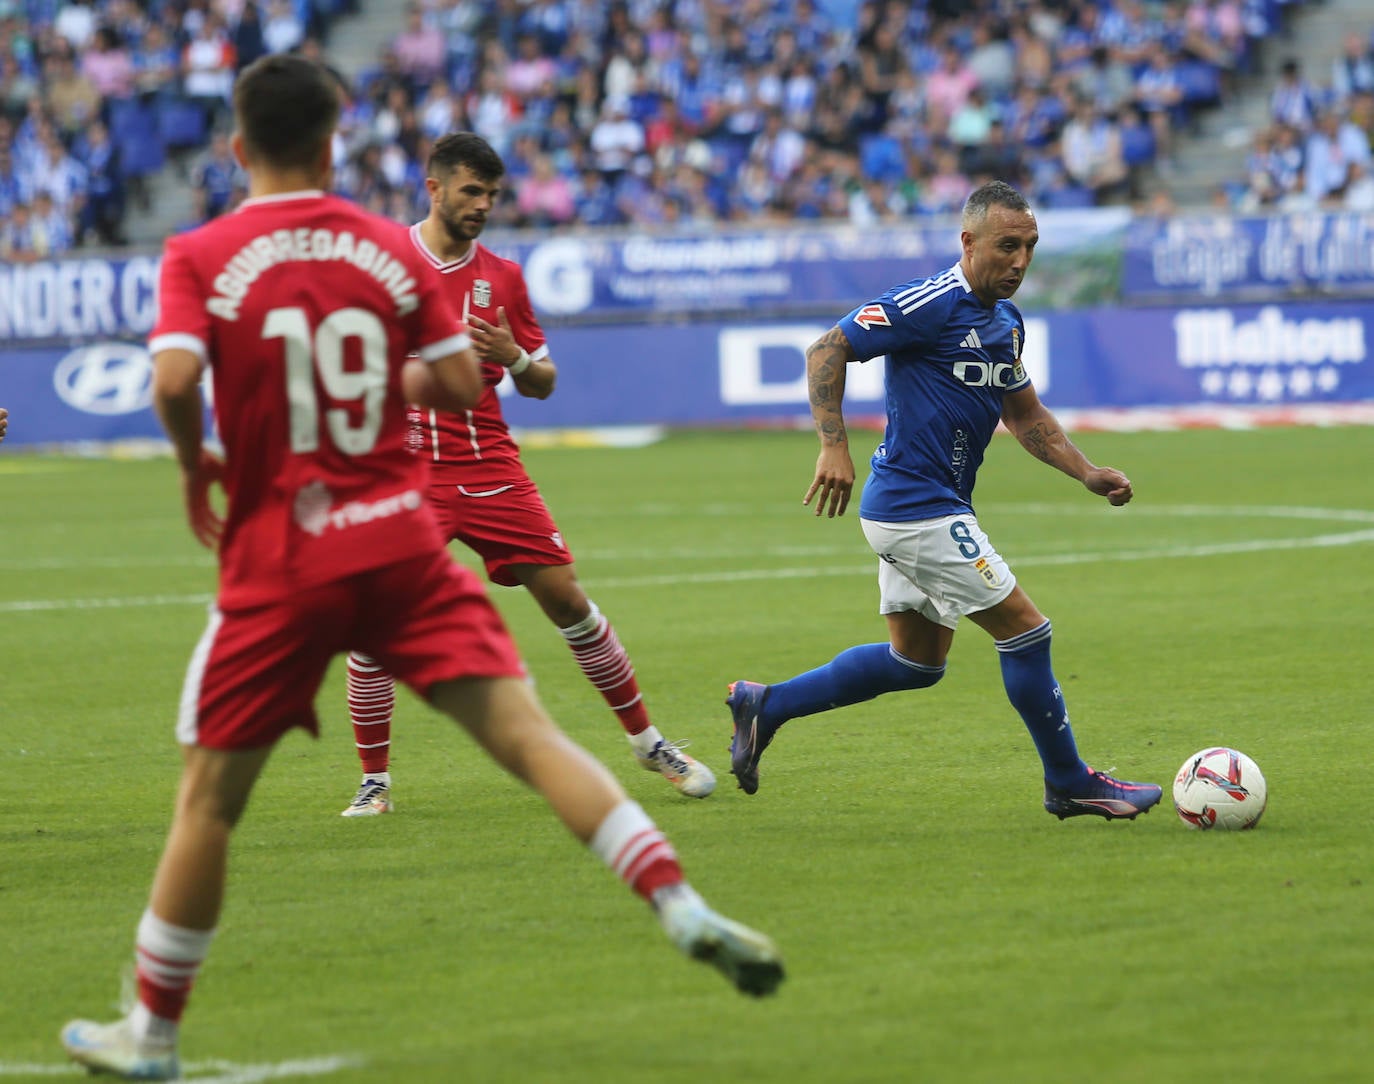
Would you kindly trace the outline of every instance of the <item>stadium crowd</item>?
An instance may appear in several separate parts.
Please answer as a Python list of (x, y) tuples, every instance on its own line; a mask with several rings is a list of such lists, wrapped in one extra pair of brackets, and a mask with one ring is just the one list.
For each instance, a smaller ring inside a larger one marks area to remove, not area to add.
[[(1138, 200), (1152, 171), (1168, 176), (1178, 135), (1198, 112), (1221, 103), (1298, 0), (467, 0), (410, 0), (373, 66), (344, 85), (347, 101), (336, 145), (338, 189), (368, 207), (410, 222), (425, 214), (424, 165), (432, 140), (455, 128), (486, 135), (507, 161), (509, 193), (495, 217), (500, 226), (646, 226), (835, 219), (863, 223), (956, 210), (971, 187), (990, 177), (1005, 178), (1047, 208)], [(334, 19), (367, 0), (0, 0), (0, 252), (9, 260), (37, 259), (87, 241), (122, 244), (125, 208), (169, 157), (190, 168), (199, 221), (233, 207), (244, 187), (222, 134), (234, 74), (262, 53), (298, 50), (324, 59)], [(1230, 194), (1244, 207), (1352, 197), (1374, 185), (1356, 162), (1354, 130), (1369, 132), (1374, 65), (1370, 39), (1354, 38), (1326, 89), (1283, 78), (1275, 92), (1275, 127), (1257, 140), (1249, 177)], [(1347, 158), (1350, 178), (1333, 188)]]

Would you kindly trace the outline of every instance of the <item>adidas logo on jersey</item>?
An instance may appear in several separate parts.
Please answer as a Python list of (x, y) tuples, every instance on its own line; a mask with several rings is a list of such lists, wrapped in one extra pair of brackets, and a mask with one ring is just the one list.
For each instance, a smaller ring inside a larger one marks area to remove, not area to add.
[(983, 345), (976, 330), (971, 328), (969, 332), (959, 344), (962, 347), (968, 349), (982, 349)]

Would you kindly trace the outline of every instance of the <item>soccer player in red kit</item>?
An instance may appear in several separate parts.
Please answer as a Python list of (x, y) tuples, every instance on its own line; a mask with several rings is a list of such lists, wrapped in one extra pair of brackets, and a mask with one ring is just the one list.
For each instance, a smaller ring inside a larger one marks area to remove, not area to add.
[[(136, 937), (137, 1002), (112, 1025), (73, 1020), (60, 1035), (69, 1056), (91, 1069), (141, 1081), (177, 1078), (179, 1021), (222, 910), (229, 838), (276, 740), (296, 725), (316, 732), (313, 700), (332, 656), (361, 649), (466, 729), (494, 760), (540, 793), (567, 827), (653, 906), (667, 935), (683, 952), (716, 965), (743, 993), (770, 994), (784, 975), (769, 939), (713, 912), (686, 883), (670, 843), (602, 765), (564, 735), (535, 699), (512, 641), (477, 576), (452, 561), (423, 492), (426, 466), (406, 448), (406, 402), (460, 411), (474, 406), (483, 392), (477, 355), (436, 277), (399, 227), (323, 191), (331, 176), (331, 138), (340, 108), (335, 83), (321, 66), (300, 57), (274, 54), (244, 69), (234, 89), (235, 153), (250, 172), (250, 197), (237, 212), (167, 241), (160, 282), (160, 313), (151, 338), (155, 404), (178, 458), (189, 524), (200, 542), (219, 549), (221, 586), (188, 668), (176, 728), (185, 759), (173, 822)], [(202, 449), (201, 375), (211, 368), (224, 461)], [(229, 504), (222, 520), (208, 497), (213, 482), (222, 481)]]
[[(611, 625), (579, 585), (567, 545), (522, 463), (502, 413), (496, 387), (508, 373), (518, 394), (543, 400), (553, 392), (557, 372), (531, 305), (520, 265), (496, 255), (476, 241), (499, 194), (505, 166), (498, 154), (483, 137), (467, 132), (449, 134), (436, 141), (427, 162), (426, 185), (432, 201), (428, 217), (410, 228), (410, 238), (422, 258), (442, 276), (445, 292), (467, 322), (482, 365), (483, 393), (475, 408), (457, 413), (420, 408), (411, 413), (413, 445), (432, 467), (429, 497), (445, 537), (462, 542), (482, 557), (491, 581), (504, 586), (523, 585), (564, 637), (579, 666), (617, 716), (641, 765), (662, 775), (687, 796), (705, 798), (716, 784), (710, 769), (681, 751), (680, 744), (666, 740), (651, 722), (629, 658)], [(348, 703), (364, 777), (344, 817), (369, 816), (391, 811), (390, 732), (395, 700), (393, 677), (373, 659), (356, 651), (348, 659)]]

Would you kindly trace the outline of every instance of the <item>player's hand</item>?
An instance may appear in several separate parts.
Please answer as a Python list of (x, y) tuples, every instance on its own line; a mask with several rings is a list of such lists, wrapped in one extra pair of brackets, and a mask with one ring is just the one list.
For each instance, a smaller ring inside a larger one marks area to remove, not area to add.
[(522, 349), (515, 341), (504, 307), (497, 307), (497, 325), (470, 314), (467, 321), (475, 350), (481, 360), (495, 362), (508, 368), (516, 363), (523, 353)]
[(845, 514), (853, 488), (855, 473), (852, 461), (846, 448), (842, 446), (824, 447), (818, 458), (815, 477), (803, 500), (803, 505), (810, 505), (814, 497), (818, 497), (814, 513), (818, 518), (824, 513), (830, 518)]
[(182, 477), (184, 499), (189, 523), (193, 534), (202, 545), (213, 550), (217, 548), (224, 526), (223, 519), (211, 504), (210, 491), (212, 485), (222, 482), (224, 465), (222, 460), (202, 447), (199, 460), (195, 468), (190, 470), (183, 468)]
[(1123, 506), (1133, 498), (1133, 490), (1130, 480), (1121, 472), (1112, 468), (1095, 468), (1084, 479), (1084, 486), (1097, 495), (1106, 497), (1112, 506)]

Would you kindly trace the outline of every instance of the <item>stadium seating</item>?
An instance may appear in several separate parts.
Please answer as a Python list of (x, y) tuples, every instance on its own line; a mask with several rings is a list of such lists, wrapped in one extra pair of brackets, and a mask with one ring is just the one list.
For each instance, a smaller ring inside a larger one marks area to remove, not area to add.
[[(509, 152), (513, 131), (533, 132), (578, 191), (590, 160), (589, 140), (612, 82), (633, 102), (632, 118), (648, 130), (663, 122), (664, 102), (671, 99), (685, 143), (695, 141), (703, 153), (668, 158), (702, 172), (711, 201), (691, 207), (691, 216), (796, 215), (845, 216), (847, 200), (815, 201), (816, 192), (870, 183), (908, 214), (921, 214), (923, 202), (901, 196), (916, 161), (928, 172), (956, 138), (961, 162), (994, 169), (1050, 206), (1082, 206), (1093, 197), (1046, 180), (1063, 172), (1047, 162), (1089, 52), (1106, 47), (1133, 75), (1142, 65), (1134, 42), (1164, 41), (1183, 95), (1172, 127), (1187, 129), (1198, 112), (1222, 105), (1236, 70), (1248, 70), (1264, 40), (1280, 32), (1302, 0), (1242, 0), (1248, 38), (1230, 70), (1227, 47), (1189, 49), (1190, 34), (1215, 34), (1204, 9), (1069, 0), (1055, 7), (1059, 21), (1035, 19), (1031, 7), (984, 0), (955, 4), (861, 4), (845, 0), (773, 0), (753, 6), (747, 26), (730, 17), (708, 22), (703, 4), (666, 4), (651, 33), (637, 31), (613, 6), (552, 0), (539, 4), (425, 5), (424, 33), (445, 39), (446, 69), (459, 105), (451, 126), (471, 126)], [(402, 7), (373, 0), (293, 0), (296, 17), (318, 39), (343, 12), (368, 6), (374, 62), (354, 80), (349, 152), (356, 159), (367, 145), (383, 144), (389, 177), (354, 168), (340, 173), (345, 195), (388, 190), (419, 167), (423, 73), (409, 72), (387, 45), (415, 44), (421, 32), (406, 26)], [(204, 100), (183, 98), (175, 81), (134, 97), (106, 100), (103, 108), (128, 178), (145, 179), (207, 144), (210, 132)], [(985, 79), (983, 109), (1013, 133), (1024, 87), (1066, 104), (1033, 151), (1013, 137), (986, 155), (975, 154), (985, 118), (937, 113), (924, 94), (945, 43), (954, 48), (973, 85)], [(656, 151), (645, 150), (617, 177), (611, 198), (631, 224), (656, 224), (666, 201), (686, 216), (685, 187)], [(750, 155), (770, 153), (754, 139), (763, 126), (749, 119), (779, 109), (806, 147), (768, 199), (738, 197)], [(132, 5), (93, 0), (94, 26), (109, 18), (123, 45), (135, 52), (148, 21), (155, 19), (179, 47), (190, 37), (201, 8), (165, 0)], [(1123, 154), (1136, 182), (1152, 173), (1162, 133), (1122, 125)], [(18, 22), (34, 42), (51, 42), (64, 5), (44, 0), (17, 0)], [(504, 85), (505, 72), (531, 60), (515, 56), (515, 41), (537, 40), (553, 78), (541, 85)], [(591, 191), (578, 209), (583, 221), (605, 221), (606, 193)], [(44, 57), (13, 52), (20, 69), (41, 83)], [(500, 225), (523, 226), (514, 192), (495, 217)], [(224, 6), (231, 45), (242, 0)], [(398, 114), (386, 96), (399, 83), (408, 99)], [(415, 213), (409, 199), (386, 200), (399, 216)], [(570, 127), (547, 123), (561, 108), (571, 116)], [(656, 6), (646, 1), (629, 6), (642, 16)], [(390, 26), (391, 39), (375, 38), (380, 25)], [(659, 199), (640, 199), (646, 185)], [(525, 178), (512, 169), (513, 189)], [(687, 53), (701, 62), (689, 72)]]

